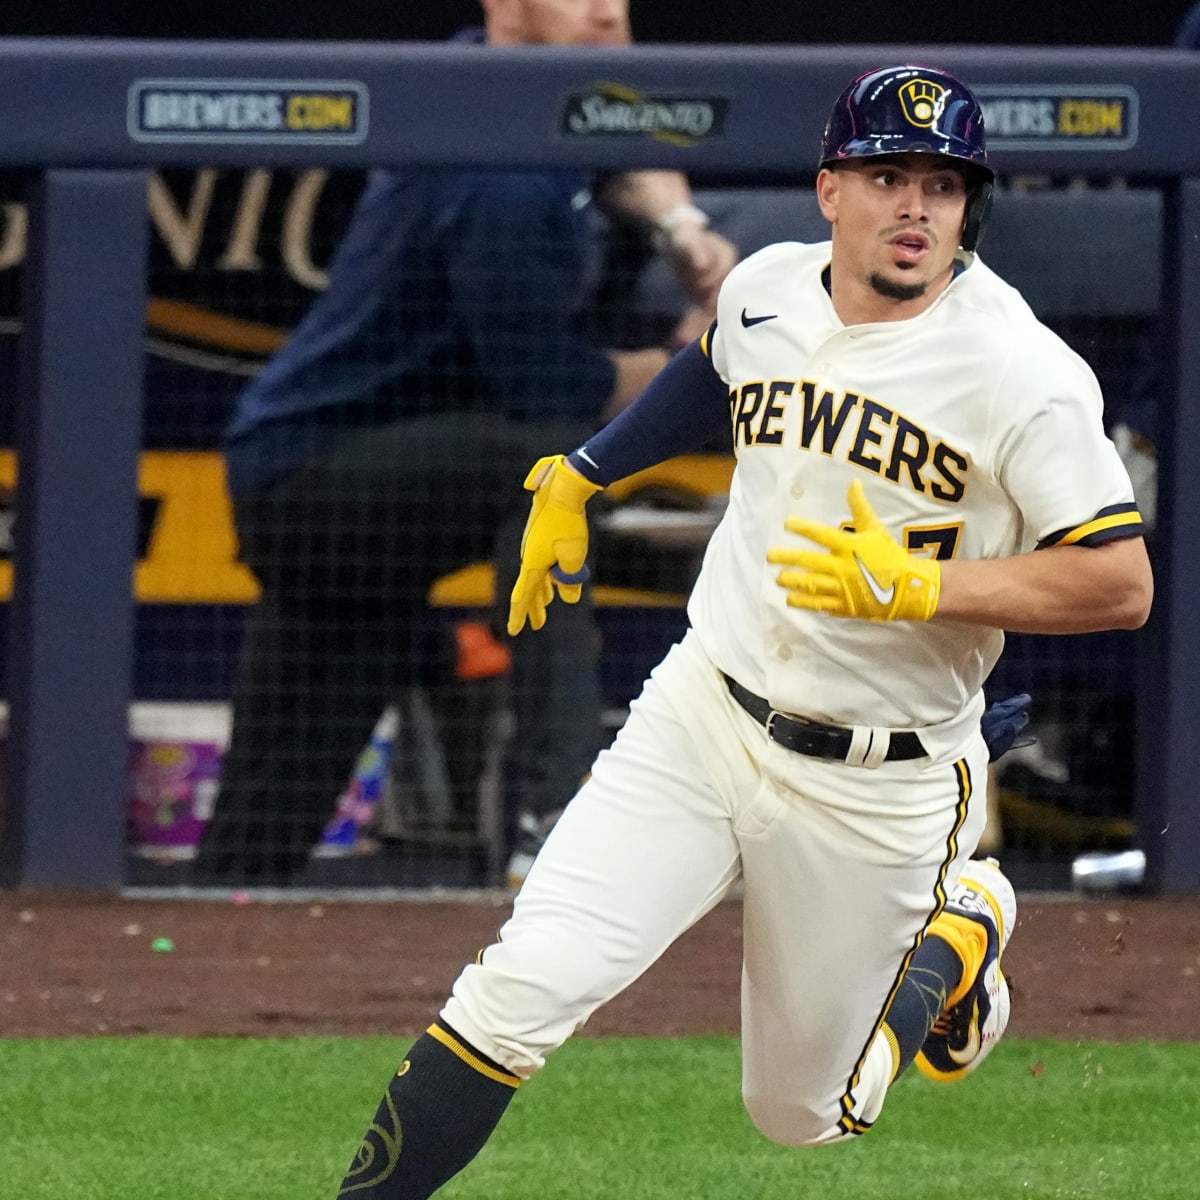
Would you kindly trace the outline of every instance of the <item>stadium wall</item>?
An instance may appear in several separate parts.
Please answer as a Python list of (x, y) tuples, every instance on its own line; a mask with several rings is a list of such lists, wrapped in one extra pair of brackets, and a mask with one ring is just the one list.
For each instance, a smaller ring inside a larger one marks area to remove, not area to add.
[[(229, 594), (197, 595), (178, 583), (192, 546), (172, 569), (149, 553), (143, 503), (163, 478), (153, 528), (170, 518), (169, 491), (190, 471), (219, 496), (211, 458), (164, 462), (140, 451), (144, 336), (181, 315), (144, 291), (147, 231), (155, 217), (153, 180), (170, 171), (341, 171), (404, 163), (676, 167), (701, 177), (790, 177), (810, 166), (823, 114), (848, 75), (882, 60), (936, 61), (968, 79), (987, 106), (994, 162), (1007, 175), (1154, 182), (1160, 203), (1157, 231), (1146, 213), (1125, 226), (1125, 259), (1109, 276), (1133, 304), (1149, 257), (1158, 255), (1166, 389), (1160, 447), (1156, 613), (1139, 642), (1137, 814), (1140, 829), (1165, 833), (1145, 841), (1151, 886), (1167, 891), (1200, 888), (1200, 808), (1192, 793), (1197, 751), (1187, 718), (1200, 678), (1200, 637), (1187, 602), (1199, 579), (1196, 501), (1181, 484), (1177, 465), (1199, 448), (1200, 349), (1193, 336), (1200, 313), (1200, 141), (1179, 123), (1180, 97), (1198, 94), (1200, 63), (1175, 51), (1019, 50), (991, 47), (656, 47), (617, 52), (500, 50), (485, 56), (454, 46), (406, 46), (38, 41), (17, 39), (0, 46), (0, 167), (30, 179), (25, 208), (7, 207), (0, 256), (16, 254), (16, 224), (24, 221), (19, 386), (12, 412), (12, 455), (0, 461), (21, 518), (10, 540), (14, 574), (6, 660), (10, 715), (5, 827), (0, 842), (0, 878), (9, 883), (115, 887), (122, 883), (127, 709), (132, 696), (137, 598), (196, 603), (245, 603), (253, 592), (220, 528), (206, 551), (223, 558), (221, 572), (196, 574)], [(1071, 277), (1054, 255), (1052, 231), (1035, 229), (1023, 287), (1047, 280)], [(300, 275), (319, 266), (297, 249), (292, 266)], [(1097, 251), (1117, 244), (1096, 225)]]

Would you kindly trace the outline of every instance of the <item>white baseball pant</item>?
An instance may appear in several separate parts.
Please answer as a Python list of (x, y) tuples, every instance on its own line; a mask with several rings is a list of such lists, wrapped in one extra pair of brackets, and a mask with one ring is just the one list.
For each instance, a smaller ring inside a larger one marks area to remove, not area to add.
[(519, 1076), (527, 1077), (599, 1007), (634, 981), (741, 878), (744, 884), (742, 1007), (743, 1097), (748, 1113), (765, 1137), (785, 1144), (819, 1144), (864, 1131), (876, 1119), (892, 1077), (895, 1058), (879, 1027), (909, 957), (979, 839), (984, 824), (987, 750), (977, 731), (953, 758), (886, 762), (872, 769), (801, 756), (770, 741), (765, 730), (733, 701), (721, 676), (690, 631), (653, 672), (612, 747), (599, 756), (590, 779), (569, 805), (542, 849), (496, 942), (459, 976), (442, 1016), (468, 1042)]

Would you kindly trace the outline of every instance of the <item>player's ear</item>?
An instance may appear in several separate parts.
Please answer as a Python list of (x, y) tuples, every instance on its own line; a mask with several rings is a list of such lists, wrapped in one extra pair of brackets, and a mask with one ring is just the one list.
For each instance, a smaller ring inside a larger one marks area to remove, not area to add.
[(816, 193), (819, 206), (823, 216), (832, 223), (836, 218), (839, 187), (839, 180), (837, 172), (828, 168), (822, 168), (818, 174), (816, 182)]
[(971, 252), (975, 252), (991, 212), (993, 193), (993, 184), (991, 180), (980, 179), (969, 183), (964, 213), (964, 224), (960, 243), (963, 249)]

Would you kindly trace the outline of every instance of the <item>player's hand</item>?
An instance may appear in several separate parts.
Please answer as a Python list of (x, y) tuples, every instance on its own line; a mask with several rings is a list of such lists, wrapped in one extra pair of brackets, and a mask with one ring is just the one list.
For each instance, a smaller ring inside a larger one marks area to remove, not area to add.
[(848, 495), (854, 529), (850, 531), (826, 526), (804, 518), (788, 517), (785, 528), (826, 548), (826, 552), (777, 547), (768, 551), (767, 562), (789, 568), (780, 572), (776, 582), (787, 591), (788, 606), (840, 616), (877, 620), (927, 620), (935, 614), (940, 591), (941, 571), (937, 560), (914, 557), (896, 542), (876, 516), (865, 496), (860, 480), (852, 482)]
[(981, 732), (989, 751), (989, 761), (994, 762), (1015, 747), (1022, 747), (1034, 744), (1037, 739), (1030, 735), (1019, 736), (1028, 725), (1030, 718), (1027, 710), (1031, 702), (1031, 695), (1022, 693), (991, 704), (981, 717)]
[(717, 294), (724, 279), (739, 259), (738, 249), (733, 243), (713, 230), (697, 223), (682, 222), (672, 228), (663, 240), (663, 250), (679, 281), (697, 305), (712, 313), (715, 309)]
[(670, 345), (672, 352), (677, 352), (703, 336), (711, 325), (715, 315), (714, 310), (697, 304), (692, 304), (687, 307), (672, 332)]
[(585, 564), (588, 546), (588, 531), (584, 509), (587, 500), (602, 488), (585, 479), (566, 464), (563, 454), (540, 459), (529, 472), (523, 486), (534, 494), (521, 545), (521, 569), (511, 595), (507, 631), (513, 637), (523, 629), (526, 619), (535, 631), (545, 624), (546, 610), (556, 588), (565, 603), (578, 603), (588, 573)]

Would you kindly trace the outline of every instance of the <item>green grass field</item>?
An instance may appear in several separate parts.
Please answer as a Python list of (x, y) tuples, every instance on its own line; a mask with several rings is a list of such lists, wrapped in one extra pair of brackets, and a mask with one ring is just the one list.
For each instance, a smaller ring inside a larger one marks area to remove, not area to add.
[[(1192, 1139), (1200, 1121), (1200, 1044), (1105, 1045), (1011, 1040), (1001, 1044), (980, 1074), (952, 1087), (933, 1085), (911, 1072), (894, 1089), (877, 1129), (850, 1144), (822, 1150), (789, 1150), (769, 1144), (754, 1131), (739, 1104), (737, 1043), (724, 1037), (681, 1040), (575, 1040), (556, 1053), (545, 1071), (521, 1089), (497, 1133), (470, 1169), (443, 1190), (448, 1200), (757, 1200), (839, 1197), (845, 1200), (927, 1200), (940, 1196), (987, 1200), (1193, 1200), (1200, 1192)], [(146, 1039), (0, 1041), (0, 1196), (37, 1200), (331, 1200), (363, 1128), (408, 1042), (386, 1039), (180, 1040)]]

